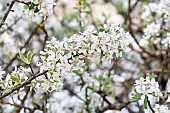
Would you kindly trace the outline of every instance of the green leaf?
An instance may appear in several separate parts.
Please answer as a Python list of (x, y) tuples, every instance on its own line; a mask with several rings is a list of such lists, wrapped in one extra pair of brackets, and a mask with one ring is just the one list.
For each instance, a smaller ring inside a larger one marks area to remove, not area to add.
[(56, 60), (56, 64), (61, 62), (60, 59), (57, 61)]
[(29, 64), (28, 59), (20, 52), (19, 51), (20, 59), (27, 64)]
[(31, 82), (31, 83), (26, 86), (34, 86), (35, 82)]
[(11, 76), (12, 81), (15, 82), (19, 82), (19, 79), (15, 76)]
[(44, 83), (44, 81), (42, 80), (36, 80), (36, 82), (40, 83)]
[(145, 98), (144, 101), (144, 108), (147, 109), (147, 98)]
[(40, 11), (37, 6), (34, 11), (34, 13), (38, 13)]
[(27, 6), (29, 6), (29, 10), (35, 9), (34, 8), (34, 3), (31, 3)]
[(24, 9), (29, 9), (28, 5), (24, 5)]
[(105, 93), (109, 93), (111, 90), (111, 86), (107, 86), (103, 89), (107, 92)]
[(90, 11), (85, 11), (86, 14), (92, 15), (92, 10), (88, 10)]
[(24, 76), (22, 79), (21, 77), (21, 82), (24, 82), (25, 80)]
[(104, 28), (100, 28), (99, 31), (100, 32), (106, 31), (105, 30)]
[(98, 36), (98, 35), (97, 31), (96, 33), (92, 33), (93, 35)]
[(73, 70), (72, 72), (78, 75), (80, 75), (80, 70), (79, 69), (77, 70)]
[(45, 54), (45, 58), (48, 58), (49, 55), (47, 54), (49, 53)]
[(89, 7), (90, 5), (88, 2), (84, 1), (84, 6), (85, 6)]
[(104, 84), (109, 84), (111, 82), (111, 78), (105, 78), (104, 80)]
[(60, 81), (57, 80), (55, 80), (53, 81), (58, 83)]
[(151, 74), (147, 74), (147, 77), (148, 75), (150, 79), (158, 77), (154, 74), (152, 72)]
[(112, 92), (111, 95), (114, 99), (116, 97), (116, 93), (114, 92)]
[(64, 55), (66, 55), (70, 52), (67, 50), (66, 50), (64, 51)]
[(27, 54), (27, 58), (29, 63), (31, 63), (33, 55), (33, 52), (29, 51)]
[(161, 16), (161, 18), (165, 18), (164, 17), (166, 14), (167, 13), (162, 13)]

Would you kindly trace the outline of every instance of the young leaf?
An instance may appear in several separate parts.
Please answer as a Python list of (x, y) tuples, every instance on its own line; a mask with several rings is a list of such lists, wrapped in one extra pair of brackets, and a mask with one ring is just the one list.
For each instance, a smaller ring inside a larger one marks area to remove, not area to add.
[(33, 52), (29, 51), (27, 54), (27, 58), (29, 63), (31, 63), (33, 55)]
[(99, 31), (100, 32), (106, 31), (105, 30), (104, 28), (100, 28)]
[(144, 101), (144, 108), (147, 109), (147, 98), (145, 98)]
[(15, 82), (19, 82), (19, 79), (15, 76), (11, 76), (12, 81)]
[(34, 9), (34, 5), (35, 7), (34, 3), (31, 3), (27, 6), (29, 6), (29, 10), (30, 10)]
[(85, 11), (86, 14), (92, 15), (92, 10), (88, 10), (90, 11)]
[(20, 59), (27, 64), (29, 64), (28, 59), (20, 52), (19, 51)]
[(77, 70), (73, 70), (72, 72), (78, 75), (80, 75), (81, 74), (79, 69)]

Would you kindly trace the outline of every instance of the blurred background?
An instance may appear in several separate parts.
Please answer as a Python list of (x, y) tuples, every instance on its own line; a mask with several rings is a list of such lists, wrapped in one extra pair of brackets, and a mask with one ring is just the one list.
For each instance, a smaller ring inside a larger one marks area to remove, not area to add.
[[(74, 34), (78, 34), (88, 29), (98, 30), (106, 24), (110, 24), (121, 25), (132, 37), (128, 40), (130, 43), (131, 52), (121, 58), (114, 60), (112, 64), (103, 61), (103, 65), (95, 67), (89, 66), (89, 70), (80, 74), (81, 75), (67, 77), (64, 81), (64, 85), (62, 89), (52, 92), (35, 92), (35, 90), (27, 86), (19, 93), (5, 98), (3, 102), (0, 101), (0, 113), (75, 113), (144, 113), (142, 105), (144, 103), (139, 101), (129, 103), (130, 97), (135, 79), (145, 76), (149, 73), (154, 73), (157, 78), (161, 74), (165, 74), (164, 75), (159, 83), (162, 90), (167, 91), (169, 88), (169, 59), (167, 59), (166, 67), (163, 72), (161, 72), (162, 66), (162, 62), (168, 49), (160, 43), (161, 37), (165, 37), (170, 28), (169, 21), (159, 30), (160, 32), (153, 31), (156, 33), (160, 33), (162, 29), (166, 27), (167, 31), (162, 31), (162, 35), (151, 35), (148, 39), (145, 32), (151, 29), (146, 29), (148, 24), (155, 22), (155, 24), (159, 24), (163, 21), (156, 15), (158, 0), (55, 0), (56, 4), (53, 9), (53, 13), (45, 18), (32, 18), (23, 11), (25, 4), (21, 3), (22, 0), (18, 0), (12, 8), (4, 24), (0, 29), (0, 64), (7, 73), (11, 73), (15, 66), (27, 66), (19, 59), (18, 52), (20, 51), (26, 54), (29, 49), (35, 52), (32, 63), (32, 66), (35, 72), (40, 71), (36, 64), (40, 59), (39, 52), (45, 48), (46, 41), (51, 40), (52, 36), (61, 41), (64, 37), (68, 38)], [(3, 18), (4, 14), (8, 8), (12, 0), (0, 0), (0, 18)]]

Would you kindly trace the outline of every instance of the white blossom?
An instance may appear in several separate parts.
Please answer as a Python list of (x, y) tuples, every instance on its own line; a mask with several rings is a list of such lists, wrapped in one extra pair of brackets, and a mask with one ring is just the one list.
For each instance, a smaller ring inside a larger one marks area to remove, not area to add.
[[(23, 8), (23, 13), (33, 20), (33, 21), (37, 21), (41, 19), (41, 18), (46, 19), (46, 17), (51, 16), (53, 13), (53, 7), (56, 5), (55, 0), (27, 0), (26, 3), (27, 1), (28, 5), (25, 5)], [(31, 7), (31, 10), (30, 8), (29, 4), (30, 6), (30, 4), (34, 6)]]
[(147, 26), (144, 30), (144, 34), (143, 38), (146, 39), (150, 39), (150, 38), (155, 36), (159, 36), (160, 24), (157, 24), (153, 22), (151, 24), (147, 25)]
[(105, 24), (104, 30), (100, 32), (93, 31), (90, 29), (85, 31), (79, 35), (74, 35), (69, 38), (64, 38), (64, 40), (60, 42), (56, 40), (53, 36), (52, 40), (47, 42), (47, 48), (40, 52), (42, 62), (37, 64), (40, 66), (40, 72), (42, 72), (46, 70), (49, 70), (46, 77), (52, 81), (56, 79), (62, 80), (64, 78), (69, 75), (74, 75), (83, 72), (86, 61), (87, 59), (91, 65), (98, 65), (102, 62), (106, 60), (110, 61), (115, 59), (116, 58), (121, 57), (124, 52), (127, 53), (131, 50), (128, 46), (129, 44), (127, 40), (130, 36), (130, 35), (123, 30), (124, 29), (117, 26), (112, 25), (110, 26), (106, 26)]
[[(154, 78), (150, 79), (148, 76), (145, 78), (141, 77), (140, 79), (135, 81), (135, 89), (137, 93), (142, 94), (141, 99), (143, 99), (147, 96), (154, 97), (152, 96), (158, 97), (162, 96), (162, 94), (159, 88), (159, 86), (158, 82), (156, 82)], [(154, 96), (153, 94), (154, 92)]]
[[(156, 112), (154, 113), (170, 113), (170, 109), (169, 111), (168, 106), (164, 105), (155, 104), (155, 107), (152, 109)], [(149, 108), (144, 110), (145, 112), (146, 113), (152, 113), (152, 112)]]
[(166, 47), (168, 47), (168, 46), (170, 43), (170, 33), (167, 33), (167, 37), (166, 38), (162, 40), (162, 44)]

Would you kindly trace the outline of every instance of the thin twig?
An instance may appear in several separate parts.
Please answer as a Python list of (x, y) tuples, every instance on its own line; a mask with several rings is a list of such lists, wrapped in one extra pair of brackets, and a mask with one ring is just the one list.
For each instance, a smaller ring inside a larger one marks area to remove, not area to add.
[(3, 16), (2, 20), (0, 24), (0, 28), (3, 26), (12, 8), (16, 1), (17, 0), (12, 0), (10, 4), (8, 9), (4, 15), (4, 18)]
[(148, 98), (148, 96), (146, 96), (146, 99), (149, 107), (152, 112), (153, 113), (155, 113), (155, 111), (154, 111)]

